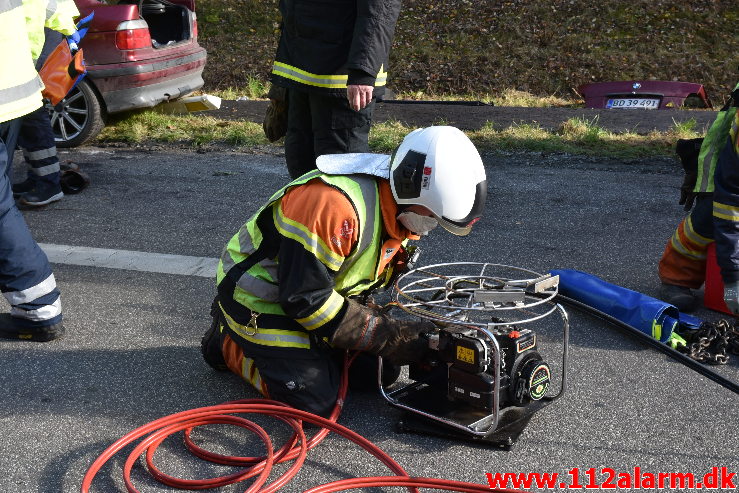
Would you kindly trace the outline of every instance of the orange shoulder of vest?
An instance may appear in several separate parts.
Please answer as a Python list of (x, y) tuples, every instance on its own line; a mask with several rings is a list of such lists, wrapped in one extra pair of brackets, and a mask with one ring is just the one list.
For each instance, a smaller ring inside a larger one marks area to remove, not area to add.
[(335, 253), (345, 258), (349, 255), (357, 241), (358, 235), (358, 220), (354, 207), (344, 193), (318, 179), (315, 179), (300, 186), (291, 189), (282, 197), (280, 205), (283, 216), (302, 225), (310, 232), (316, 235)]

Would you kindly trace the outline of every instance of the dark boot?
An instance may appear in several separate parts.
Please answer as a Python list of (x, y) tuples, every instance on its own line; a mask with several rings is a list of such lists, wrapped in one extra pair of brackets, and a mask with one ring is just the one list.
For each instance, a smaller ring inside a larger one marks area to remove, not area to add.
[(36, 181), (34, 177), (29, 176), (26, 180), (12, 185), (12, 191), (14, 198), (17, 198), (33, 189), (36, 183)]
[(9, 313), (0, 314), (0, 338), (24, 340), (38, 342), (47, 342), (62, 337), (65, 332), (65, 328), (61, 322), (44, 326), (38, 326), (24, 319), (13, 317)]
[(694, 310), (696, 306), (696, 299), (690, 288), (664, 283), (662, 282), (659, 293), (659, 297), (661, 300), (674, 306), (682, 312), (688, 313)]
[(37, 207), (51, 203), (62, 199), (64, 196), (59, 183), (55, 184), (43, 181), (37, 181), (34, 187), (29, 191), (20, 195), (19, 202), (24, 205)]
[(220, 327), (222, 323), (222, 319), (221, 312), (216, 300), (214, 300), (211, 310), (212, 322), (210, 327), (201, 339), (201, 349), (202, 355), (207, 364), (217, 371), (229, 371), (222, 353), (222, 340)]

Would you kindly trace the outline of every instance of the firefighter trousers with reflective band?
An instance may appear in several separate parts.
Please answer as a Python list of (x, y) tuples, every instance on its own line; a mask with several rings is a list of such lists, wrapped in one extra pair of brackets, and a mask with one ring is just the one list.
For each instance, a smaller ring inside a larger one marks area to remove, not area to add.
[(0, 124), (0, 289), (11, 306), (11, 315), (29, 327), (48, 326), (62, 321), (60, 295), (47, 257), (34, 240), (22, 215), (16, 206), (12, 195), (11, 178), (12, 158), (17, 139), (20, 123), (19, 118)]
[(368, 138), (375, 102), (374, 98), (368, 106), (358, 112), (351, 109), (346, 97), (339, 97), (291, 88), (288, 91), (288, 124), (285, 139), (285, 158), (290, 176), (294, 179), (316, 168), (315, 158), (324, 154), (362, 153), (369, 152)]
[(261, 351), (257, 352), (250, 351), (251, 344), (229, 329), (222, 319), (220, 325), (222, 353), (227, 366), (231, 371), (239, 376), (266, 397), (286, 403), (293, 407), (323, 416), (328, 416), (333, 408), (338, 394), (341, 372), (341, 367), (336, 352), (326, 345), (311, 345), (311, 349), (295, 349), (295, 357), (287, 357), (279, 352), (272, 355)]
[(712, 197), (708, 195), (702, 195), (697, 198), (696, 202), (689, 215), (681, 221), (673, 235), (667, 243), (662, 257), (659, 263), (659, 277), (663, 283), (697, 289), (702, 285), (705, 279), (706, 261), (706, 251), (713, 239)]
[(60, 185), (60, 165), (48, 111), (43, 106), (35, 111), (21, 118), (20, 134), (18, 140), (18, 144), (23, 150), (23, 154), (26, 161), (30, 166), (28, 173), (29, 178), (47, 182), (53, 185)]

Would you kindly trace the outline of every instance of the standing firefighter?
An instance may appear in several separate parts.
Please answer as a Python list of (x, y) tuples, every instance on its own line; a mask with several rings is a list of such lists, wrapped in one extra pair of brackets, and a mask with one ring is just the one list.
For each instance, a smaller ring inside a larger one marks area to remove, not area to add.
[[(24, 157), (29, 166), (27, 178), (23, 181), (12, 186), (14, 196), (19, 199), (20, 203), (27, 206), (41, 206), (60, 200), (64, 195), (61, 188), (60, 177), (60, 166), (48, 111), (42, 107), (22, 117), (18, 142), (23, 151)], [(37, 69), (41, 68), (46, 58), (62, 39), (62, 35), (69, 36), (70, 42), (76, 44), (79, 40), (74, 20), (80, 14), (73, 0), (23, 0), (31, 52)]]
[[(33, 238), (13, 199), (10, 180), (12, 160), (20, 126), (21, 118), (42, 106), (41, 90), (43, 85), (34, 67), (26, 22), (27, 12), (20, 0), (0, 1), (0, 67), (0, 123), (0, 288), (11, 307), (11, 312), (0, 315), (0, 337), (47, 341), (60, 337), (64, 332), (62, 321), (60, 294), (47, 258)], [(35, 12), (44, 17), (46, 8), (41, 3), (28, 2), (27, 7), (41, 10)]]
[(681, 200), (691, 212), (680, 224), (666, 247), (659, 265), (659, 274), (662, 284), (659, 297), (683, 311), (691, 311), (695, 306), (695, 297), (691, 290), (700, 288), (705, 279), (707, 247), (715, 240), (717, 258), (725, 288), (724, 298), (729, 310), (739, 315), (739, 143), (737, 139), (737, 127), (739, 123), (739, 85), (738, 83), (728, 103), (723, 107), (704, 138), (678, 143), (678, 149), (686, 169), (686, 177)]
[(306, 174), (279, 190), (241, 229), (225, 247), (217, 273), (218, 295), (212, 307), (213, 324), (202, 340), (203, 357), (213, 368), (236, 372), (264, 395), (317, 414), (328, 414), (336, 399), (340, 374), (339, 349), (359, 350), (386, 358), (397, 366), (422, 359), (429, 345), (419, 334), (429, 329), (429, 322), (401, 321), (355, 300), (386, 284), (402, 263), (407, 239), (417, 239), (439, 224), (456, 235), (467, 235), (484, 210), (487, 187), (483, 164), (472, 142), (454, 127), (428, 127), (408, 134), (392, 156), (369, 154), (322, 155), (317, 161), (319, 169)]
[(285, 135), (285, 157), (289, 173), (293, 179), (316, 168), (315, 158), (323, 154), (368, 152), (368, 137), (376, 98), (383, 94), (387, 78), (388, 59), (396, 22), (400, 10), (401, 0), (280, 0), (279, 6), (282, 17), (281, 34), (271, 77), (273, 88), (270, 92), (273, 109), (279, 99), (283, 109), (287, 105), (286, 128), (275, 129), (275, 122), (281, 119), (266, 117), (265, 130), (271, 141)]

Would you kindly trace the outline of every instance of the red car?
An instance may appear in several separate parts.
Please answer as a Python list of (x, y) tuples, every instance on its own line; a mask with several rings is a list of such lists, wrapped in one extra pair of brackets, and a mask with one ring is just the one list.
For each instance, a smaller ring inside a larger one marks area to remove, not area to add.
[(95, 0), (75, 0), (82, 17), (94, 12), (94, 18), (81, 44), (88, 73), (63, 101), (49, 110), (58, 147), (72, 147), (80, 145), (93, 138), (104, 128), (106, 115), (132, 109), (152, 107), (162, 102), (185, 96), (203, 86), (202, 74), (206, 61), (206, 51), (197, 42), (197, 25), (194, 0), (120, 0), (117, 4), (105, 3)]
[(586, 108), (626, 109), (668, 109), (691, 108), (712, 108), (703, 85), (696, 83), (672, 81), (644, 80), (640, 81), (622, 81), (593, 83), (580, 86), (577, 90), (584, 96)]

